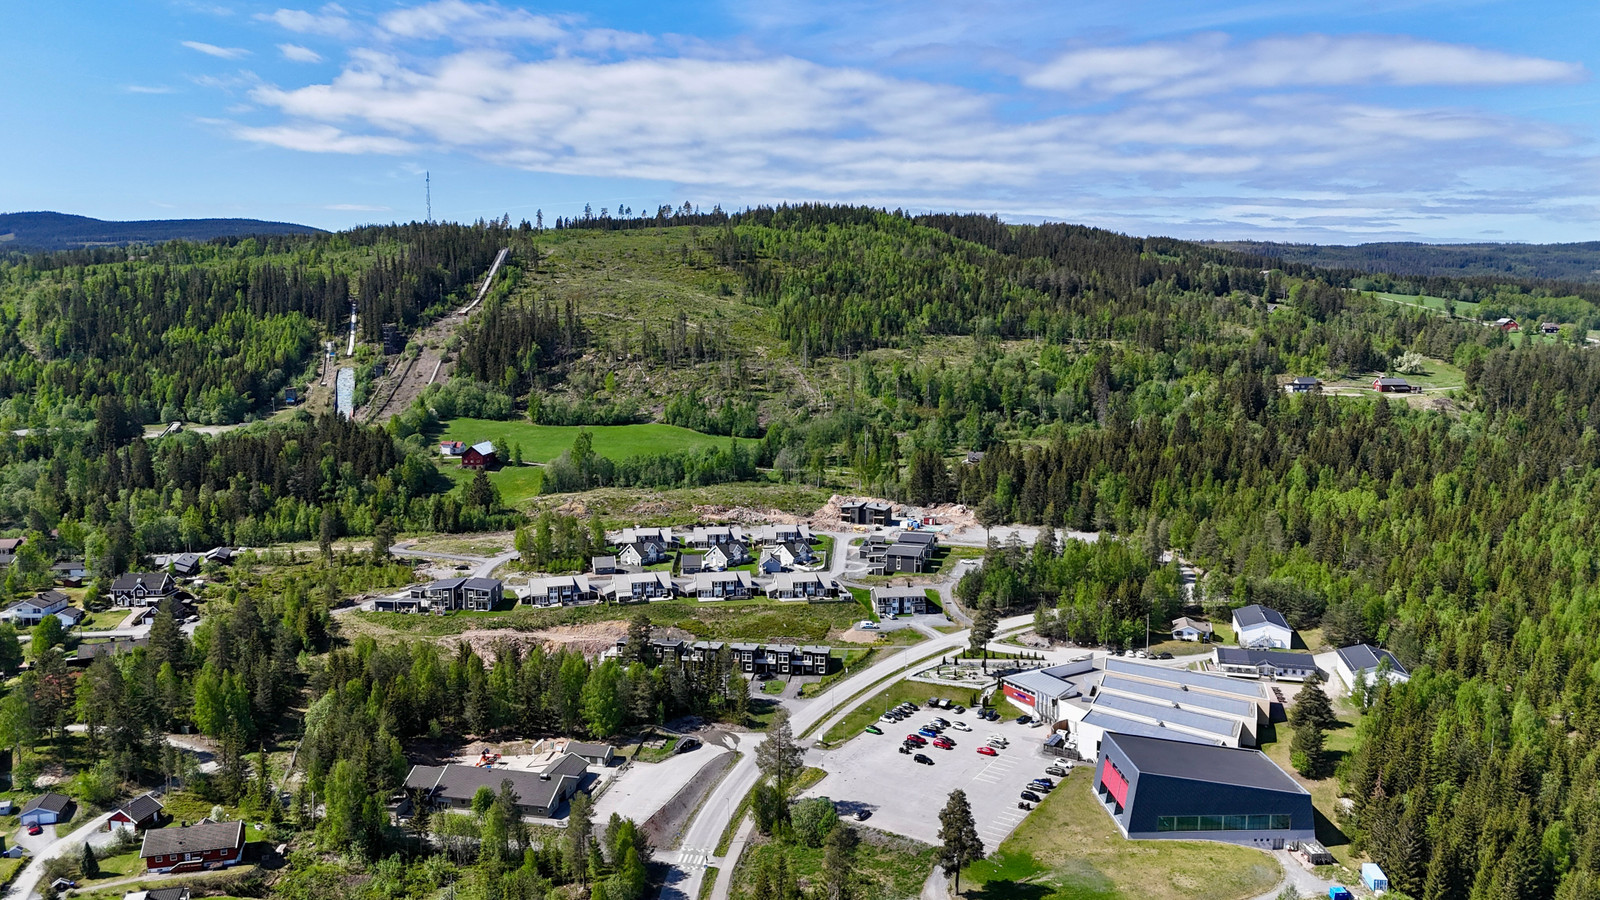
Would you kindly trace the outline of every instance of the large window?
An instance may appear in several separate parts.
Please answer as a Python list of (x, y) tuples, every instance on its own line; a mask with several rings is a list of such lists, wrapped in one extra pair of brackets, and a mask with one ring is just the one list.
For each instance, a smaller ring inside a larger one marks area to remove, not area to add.
[(1292, 829), (1291, 816), (1283, 814), (1245, 815), (1161, 816), (1157, 817), (1157, 832), (1166, 832), (1260, 831)]

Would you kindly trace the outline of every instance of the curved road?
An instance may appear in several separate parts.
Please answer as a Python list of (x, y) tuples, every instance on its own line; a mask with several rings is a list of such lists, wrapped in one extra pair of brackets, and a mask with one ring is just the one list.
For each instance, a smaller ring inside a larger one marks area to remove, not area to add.
[(64, 837), (60, 837), (30, 860), (14, 880), (4, 896), (5, 900), (26, 900), (34, 895), (43, 876), (47, 861), (62, 855), (84, 843), (104, 826), (112, 813), (107, 812), (90, 820)]
[[(719, 866), (719, 876), (712, 900), (726, 900), (738, 854), (731, 849), (726, 857), (719, 859), (711, 857), (733, 811), (759, 778), (753, 748), (757, 740), (741, 740), (743, 755), (703, 803), (699, 812), (685, 830), (678, 861), (673, 863), (660, 895), (665, 900), (691, 900), (699, 897), (704, 873), (703, 865), (682, 863), (685, 857), (700, 863)], [(832, 689), (845, 696), (862, 693), (835, 706), (810, 704), (792, 713), (790, 725), (797, 736), (815, 725), (839, 717), (870, 699), (874, 692), (866, 689), (899, 680), (910, 672), (907, 663), (941, 655), (968, 643), (968, 631), (963, 631), (915, 645), (894, 654), (858, 673), (836, 683)], [(1001, 628), (1007, 629), (1030, 625), (1032, 616), (1019, 616), (1002, 621)]]

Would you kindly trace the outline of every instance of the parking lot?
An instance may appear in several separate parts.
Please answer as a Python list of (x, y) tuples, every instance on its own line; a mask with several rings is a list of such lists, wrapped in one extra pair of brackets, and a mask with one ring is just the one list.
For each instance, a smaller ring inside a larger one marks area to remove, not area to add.
[[(1028, 781), (1043, 775), (1055, 758), (1044, 756), (1039, 749), (1047, 729), (1018, 725), (1010, 718), (997, 723), (980, 720), (971, 712), (958, 716), (947, 710), (933, 711), (924, 707), (899, 723), (877, 722), (884, 735), (862, 734), (833, 751), (808, 750), (806, 764), (823, 768), (830, 774), (805, 794), (832, 798), (846, 817), (864, 809), (871, 814), (865, 825), (932, 844), (938, 842), (939, 814), (953, 789), (966, 791), (984, 847), (993, 850), (1028, 814), (1016, 806)], [(951, 721), (964, 721), (973, 731), (946, 730), (945, 734), (957, 745), (951, 751), (925, 747), (920, 751), (934, 760), (934, 766), (915, 763), (912, 756), (897, 752), (904, 737), (937, 715)], [(1011, 742), (993, 758), (976, 752), (993, 732)]]

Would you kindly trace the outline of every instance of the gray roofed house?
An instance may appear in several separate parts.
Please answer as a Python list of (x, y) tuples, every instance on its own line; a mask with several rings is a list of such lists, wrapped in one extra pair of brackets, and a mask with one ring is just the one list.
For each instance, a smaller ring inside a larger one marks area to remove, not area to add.
[(566, 753), (575, 755), (581, 758), (591, 765), (609, 766), (614, 758), (614, 749), (610, 744), (585, 742), (569, 741), (566, 747)]
[(666, 571), (651, 572), (616, 575), (608, 586), (601, 590), (604, 595), (619, 603), (669, 599), (677, 593), (677, 586)]
[(1220, 672), (1228, 675), (1255, 678), (1263, 677), (1280, 680), (1303, 680), (1319, 672), (1312, 654), (1261, 648), (1248, 648), (1217, 646), (1214, 650), (1214, 660)]
[(502, 582), (497, 579), (477, 577), (442, 579), (410, 589), (410, 599), (421, 601), (431, 609), (442, 611), (470, 610), (481, 611), (490, 611), (503, 600), (504, 590)]
[(153, 794), (148, 792), (124, 803), (113, 812), (108, 822), (108, 830), (114, 825), (120, 824), (129, 826), (135, 829), (142, 829), (158, 824), (164, 809), (163, 805)]
[(927, 545), (895, 543), (885, 549), (884, 574), (905, 573), (922, 573), (925, 569), (930, 555), (931, 547)]
[(1173, 637), (1180, 640), (1193, 641), (1210, 641), (1215, 632), (1211, 622), (1184, 617), (1180, 617), (1172, 621), (1170, 630)]
[(122, 900), (191, 900), (191, 892), (187, 886), (175, 886), (128, 892), (124, 894)]
[(111, 585), (111, 593), (116, 605), (125, 607), (136, 606), (157, 606), (162, 599), (177, 592), (177, 587), (171, 575), (167, 572), (151, 573), (130, 572), (117, 576)]
[(524, 816), (552, 818), (559, 812), (562, 804), (581, 788), (589, 765), (581, 756), (568, 752), (538, 770), (457, 765), (413, 767), (407, 778), (406, 787), (427, 792), (427, 801), (436, 807), (457, 810), (470, 810), (472, 798), (481, 786), (498, 792), (502, 783), (509, 780), (516, 795), (518, 811)]
[(1309, 376), (1300, 376), (1285, 384), (1285, 390), (1289, 393), (1304, 393), (1318, 391), (1323, 384), (1319, 379)]
[(150, 872), (194, 871), (199, 869), (233, 865), (240, 861), (245, 842), (244, 823), (240, 821), (220, 822), (204, 820), (191, 826), (147, 829), (144, 833), (140, 854)]
[(1354, 690), (1370, 679), (1377, 677), (1380, 671), (1392, 683), (1401, 683), (1409, 680), (1410, 673), (1390, 651), (1367, 644), (1360, 644), (1336, 650), (1334, 669), (1349, 690)]
[(840, 590), (839, 583), (830, 577), (814, 573), (780, 573), (773, 578), (766, 591), (768, 597), (783, 600), (805, 600), (839, 595)]
[(755, 589), (754, 581), (748, 572), (736, 571), (734, 572), (701, 572), (695, 576), (691, 590), (697, 599), (703, 600), (741, 599), (751, 597)]
[(680, 554), (678, 560), (680, 573), (684, 575), (691, 575), (701, 572), (704, 564), (704, 553), (693, 553), (685, 552)]
[(613, 555), (597, 556), (591, 558), (591, 571), (595, 574), (615, 574), (617, 567), (617, 558)]
[(1273, 649), (1286, 649), (1292, 645), (1293, 631), (1280, 612), (1257, 604), (1252, 604), (1233, 611), (1232, 622), (1238, 644), (1243, 647)]
[(181, 577), (190, 577), (198, 574), (201, 567), (201, 557), (193, 553), (183, 553), (172, 558), (170, 565), (172, 572)]
[(911, 615), (927, 614), (929, 602), (924, 588), (887, 586), (874, 588), (871, 594), (876, 612), (881, 616), (906, 614)]

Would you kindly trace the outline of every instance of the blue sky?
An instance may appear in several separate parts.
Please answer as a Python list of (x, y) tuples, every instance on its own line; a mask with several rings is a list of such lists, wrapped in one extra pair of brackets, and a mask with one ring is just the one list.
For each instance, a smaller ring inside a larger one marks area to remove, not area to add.
[(10, 3), (1, 37), (0, 210), (51, 209), (108, 218), (248, 216), (333, 227), (423, 217), (423, 171), (432, 173), (435, 218), (567, 216), (583, 209), (827, 200), (1079, 222), (1140, 234), (1342, 243), (1371, 240), (1600, 240), (1600, 136), (1597, 132), (1600, 6), (1591, 2), (1100, 2), (754, 2), (750, 3), (596, 2), (547, 5), (446, 0), (289, 6), (209, 0), (157, 0), (122, 4)]

